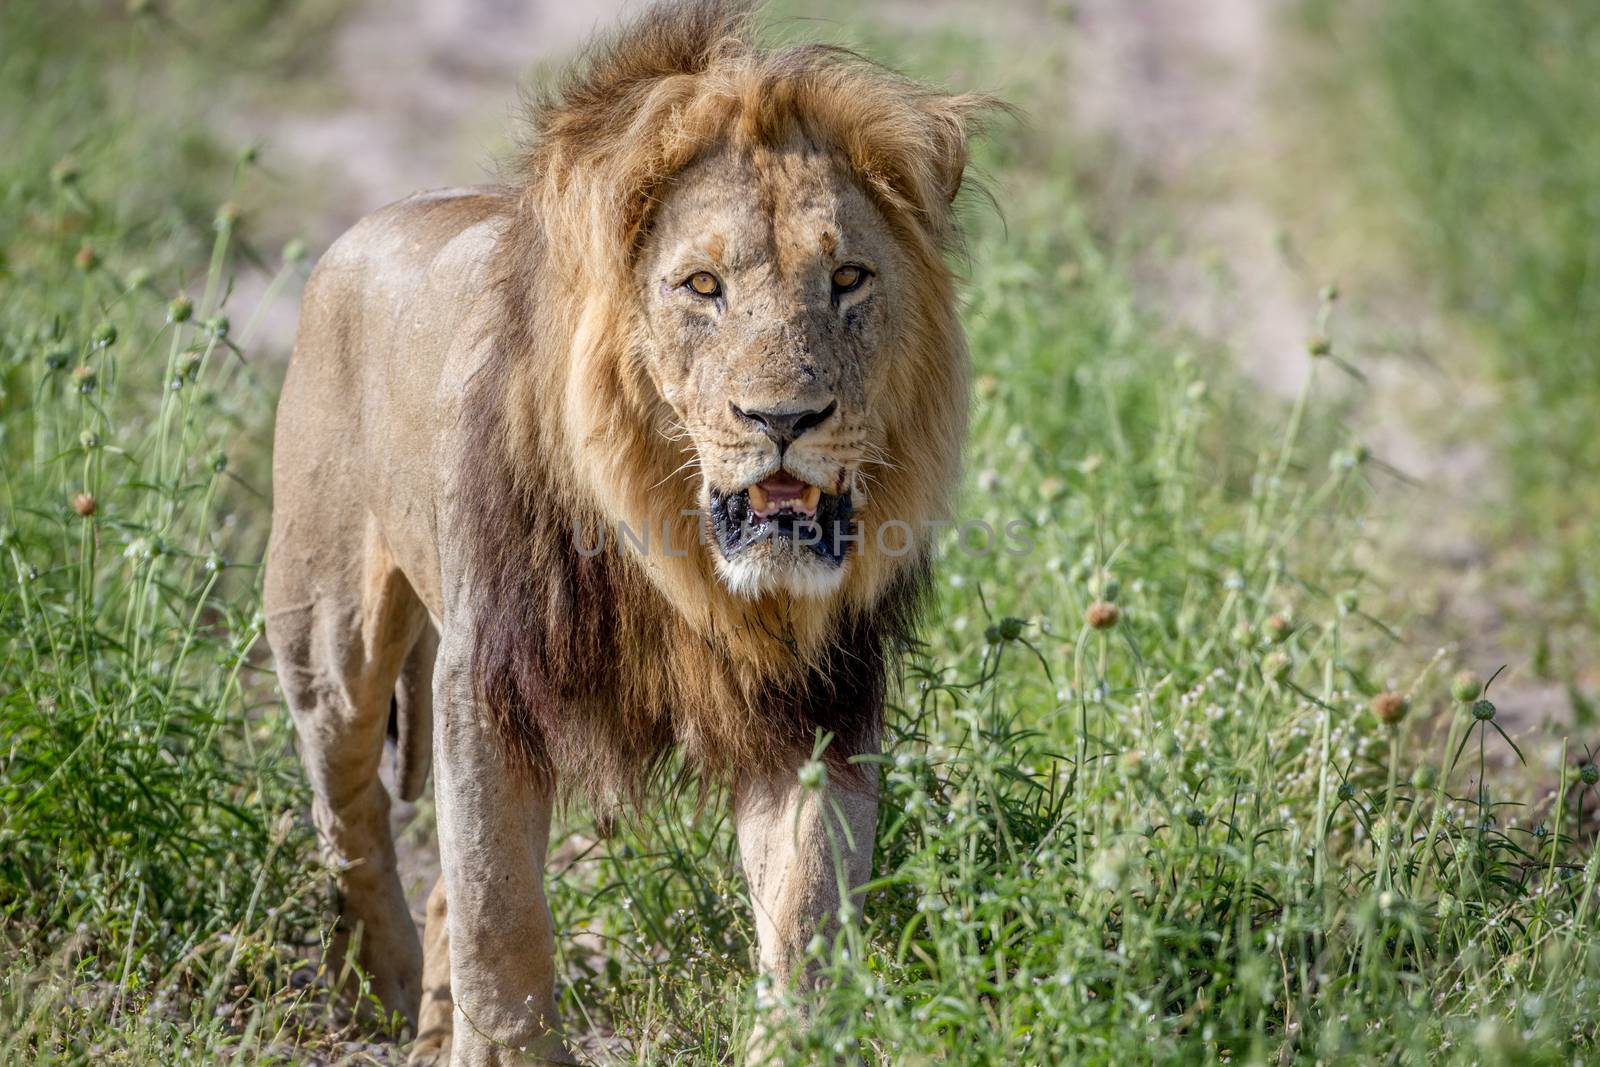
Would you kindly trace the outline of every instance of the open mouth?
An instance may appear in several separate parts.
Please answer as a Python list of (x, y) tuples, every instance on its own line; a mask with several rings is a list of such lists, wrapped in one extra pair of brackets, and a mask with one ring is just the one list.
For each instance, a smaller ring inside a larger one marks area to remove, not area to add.
[(774, 538), (785, 538), (836, 566), (843, 564), (853, 526), (851, 494), (831, 495), (782, 471), (740, 491), (729, 493), (711, 490), (710, 523), (724, 557), (730, 560), (755, 545)]

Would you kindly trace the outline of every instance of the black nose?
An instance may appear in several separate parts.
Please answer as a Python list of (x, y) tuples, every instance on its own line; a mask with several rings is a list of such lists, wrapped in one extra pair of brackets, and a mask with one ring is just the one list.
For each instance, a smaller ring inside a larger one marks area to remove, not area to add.
[(835, 401), (829, 403), (825, 408), (785, 413), (758, 411), (745, 411), (735, 404), (730, 403), (731, 410), (739, 418), (754, 424), (779, 446), (781, 451), (802, 435), (826, 421), (835, 412), (837, 405)]

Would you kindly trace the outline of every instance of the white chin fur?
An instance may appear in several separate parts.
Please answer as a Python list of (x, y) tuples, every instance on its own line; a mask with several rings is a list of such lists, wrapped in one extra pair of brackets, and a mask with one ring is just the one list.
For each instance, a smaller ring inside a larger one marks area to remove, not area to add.
[(763, 555), (759, 557), (742, 556), (730, 561), (718, 554), (716, 562), (721, 578), (733, 593), (747, 599), (756, 599), (767, 594), (783, 591), (797, 597), (823, 599), (833, 594), (842, 583), (845, 566), (834, 566), (820, 559), (788, 559), (777, 561)]

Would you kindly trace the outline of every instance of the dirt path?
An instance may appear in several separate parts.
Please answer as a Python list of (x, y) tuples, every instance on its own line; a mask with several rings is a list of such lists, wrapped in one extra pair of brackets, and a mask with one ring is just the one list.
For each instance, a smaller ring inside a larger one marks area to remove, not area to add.
[[(1294, 54), (1283, 25), (1291, 0), (1210, 0), (1201, 19), (1187, 0), (1080, 0), (1069, 97), (1079, 124), (1104, 146), (1109, 167), (1106, 189), (1112, 211), (1134, 219), (1157, 215), (1164, 236), (1176, 243), (1141, 258), (1142, 291), (1160, 314), (1189, 332), (1227, 347), (1252, 382), (1284, 398), (1298, 391), (1310, 364), (1306, 352), (1323, 284), (1339, 280), (1344, 291), (1334, 342), (1368, 374), (1368, 384), (1330, 383), (1350, 411), (1350, 432), (1405, 478), (1375, 475), (1379, 512), (1387, 528), (1374, 546), (1392, 577), (1417, 576), (1398, 607), (1415, 619), (1406, 635), (1419, 660), (1440, 644), (1454, 644), (1460, 665), (1482, 671), (1509, 664), (1495, 693), (1518, 730), (1561, 724), (1571, 712), (1563, 688), (1533, 675), (1526, 633), (1535, 610), (1484, 537), (1484, 518), (1505, 498), (1503, 473), (1470, 427), (1491, 414), (1497, 393), (1473, 372), (1481, 363), (1463, 355), (1465, 340), (1420, 281), (1395, 275), (1390, 267), (1372, 271), (1360, 252), (1306, 253), (1312, 235), (1339, 211), (1338, 194), (1315, 171), (1297, 175), (1292, 126), (1297, 72), (1281, 65)], [(1289, 177), (1306, 210), (1286, 212), (1274, 193)], [(1395, 248), (1373, 249), (1374, 258), (1393, 264)]]

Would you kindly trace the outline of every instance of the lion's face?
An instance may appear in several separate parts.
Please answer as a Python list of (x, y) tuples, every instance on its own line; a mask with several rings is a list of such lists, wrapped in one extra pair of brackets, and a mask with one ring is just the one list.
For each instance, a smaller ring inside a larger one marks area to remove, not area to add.
[(833, 155), (802, 142), (780, 149), (729, 148), (707, 157), (678, 175), (665, 194), (639, 261), (651, 377), (676, 413), (692, 446), (720, 573), (732, 589), (748, 597), (781, 590), (821, 597), (835, 590), (851, 560), (853, 520), (867, 505), (862, 466), (882, 457), (883, 427), (873, 414), (885, 380), (897, 299), (904, 283), (897, 247), (881, 213)]

